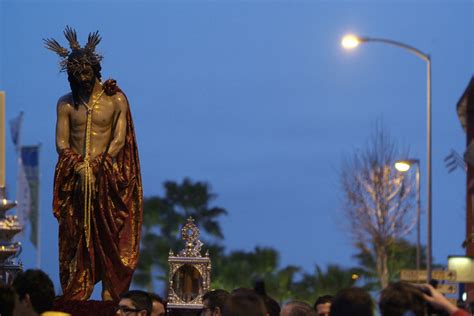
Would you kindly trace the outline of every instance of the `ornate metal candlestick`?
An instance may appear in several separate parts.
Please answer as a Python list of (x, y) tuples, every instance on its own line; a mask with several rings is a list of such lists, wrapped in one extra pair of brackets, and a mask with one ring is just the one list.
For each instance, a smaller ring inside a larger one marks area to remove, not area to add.
[(20, 242), (13, 242), (12, 240), (15, 235), (21, 232), (22, 228), (16, 215), (6, 215), (7, 211), (16, 206), (17, 202), (15, 201), (11, 201), (6, 198), (5, 187), (0, 187), (0, 284), (4, 284), (6, 285), (10, 284), (17, 273), (22, 270), (22, 265), (18, 258), (21, 252), (22, 247)]

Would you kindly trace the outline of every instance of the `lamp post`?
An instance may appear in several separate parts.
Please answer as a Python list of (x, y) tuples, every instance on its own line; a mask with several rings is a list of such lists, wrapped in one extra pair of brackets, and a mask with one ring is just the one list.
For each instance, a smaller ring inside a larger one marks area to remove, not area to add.
[(414, 54), (426, 62), (427, 66), (427, 98), (426, 96), (427, 104), (427, 246), (426, 250), (427, 264), (427, 271), (428, 281), (431, 280), (432, 264), (432, 190), (432, 180), (431, 163), (432, 159), (431, 138), (431, 59), (429, 55), (409, 45), (396, 41), (382, 38), (360, 37), (353, 35), (345, 35), (341, 42), (342, 46), (347, 49), (352, 49), (363, 43), (372, 42), (379, 42), (402, 48)]
[(421, 208), (420, 195), (420, 163), (419, 159), (407, 159), (405, 160), (400, 160), (395, 162), (395, 167), (398, 171), (403, 172), (407, 172), (414, 164), (416, 167), (416, 188), (417, 192), (416, 196), (417, 202), (417, 211), (416, 215), (417, 229), (417, 233), (416, 256), (416, 270), (420, 270), (421, 256), (421, 252), (420, 229), (421, 228), (420, 221)]

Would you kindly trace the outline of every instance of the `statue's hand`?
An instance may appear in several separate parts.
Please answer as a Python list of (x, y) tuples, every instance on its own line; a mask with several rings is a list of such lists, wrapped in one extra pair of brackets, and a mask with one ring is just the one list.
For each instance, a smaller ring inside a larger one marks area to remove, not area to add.
[(95, 183), (96, 181), (94, 173), (92, 171), (92, 166), (89, 165), (89, 174), (87, 175), (86, 161), (78, 164), (75, 168), (75, 172), (79, 175), (81, 184), (81, 187), (84, 188), (87, 181), (91, 190), (92, 196), (96, 195), (95, 194)]

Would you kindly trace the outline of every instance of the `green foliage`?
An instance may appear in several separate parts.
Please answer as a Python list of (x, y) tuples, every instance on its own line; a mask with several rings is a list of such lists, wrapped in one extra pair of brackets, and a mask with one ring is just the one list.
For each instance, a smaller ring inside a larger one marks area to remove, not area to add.
[(313, 274), (304, 273), (300, 281), (295, 284), (295, 297), (308, 302), (308, 303), (312, 304), (317, 297), (324, 295), (334, 295), (341, 289), (354, 286), (359, 272), (358, 269), (351, 268), (347, 269), (331, 263), (324, 272), (320, 266), (316, 265)]
[(264, 248), (256, 247), (253, 251), (249, 252), (243, 251), (234, 251), (220, 257), (214, 265), (213, 274), (212, 287), (224, 289), (230, 291), (235, 288), (240, 287), (253, 287), (253, 282), (258, 279), (262, 279), (265, 281), (267, 292), (273, 298), (282, 303), (290, 299), (296, 299), (304, 301), (312, 305), (318, 296), (329, 294), (333, 295), (343, 288), (349, 287), (354, 285), (356, 281), (353, 277), (358, 271), (358, 269), (346, 269), (336, 265), (328, 265), (326, 272), (316, 265), (313, 274), (303, 272), (299, 266), (289, 265), (282, 268), (278, 268), (279, 255), (276, 250), (269, 248)]
[(200, 228), (205, 247), (210, 252), (213, 269), (212, 274), (212, 287), (224, 289), (231, 291), (236, 288), (243, 287), (251, 288), (257, 279), (264, 279), (268, 294), (281, 302), (295, 298), (306, 300), (311, 305), (318, 295), (327, 294), (334, 294), (338, 289), (354, 284), (351, 278), (352, 272), (336, 266), (329, 266), (325, 273), (317, 266), (314, 275), (306, 273), (302, 274), (301, 268), (293, 265), (279, 268), (279, 255), (276, 249), (265, 247), (257, 247), (251, 251), (238, 250), (227, 253), (218, 241), (224, 237), (218, 219), (228, 213), (222, 208), (209, 206), (215, 196), (206, 183), (184, 179), (181, 184), (170, 181), (164, 183), (165, 192), (164, 197), (149, 197), (144, 200), (144, 211), (143, 230), (140, 259), (133, 280), (134, 284), (153, 292), (154, 281), (167, 281), (169, 249), (178, 250), (183, 248), (180, 233), (180, 229), (190, 215), (194, 218), (196, 225)]
[(134, 284), (145, 288), (149, 291), (153, 291), (154, 279), (162, 281), (167, 280), (168, 264), (168, 256), (170, 249), (175, 250), (183, 248), (180, 233), (181, 227), (190, 216), (194, 218), (195, 224), (201, 229), (201, 238), (208, 248), (213, 248), (215, 255), (221, 254), (217, 241), (223, 239), (223, 234), (218, 221), (219, 216), (228, 214), (225, 209), (217, 207), (211, 207), (210, 203), (215, 199), (216, 195), (210, 192), (210, 186), (203, 182), (194, 182), (186, 178), (180, 184), (170, 181), (164, 182), (165, 194), (164, 198), (156, 196), (144, 199), (143, 229), (142, 233), (141, 250), (138, 266), (133, 279)]
[(233, 251), (226, 255), (222, 254), (213, 261), (213, 270), (212, 287), (230, 290), (240, 287), (253, 287), (253, 281), (258, 277), (268, 275), (277, 268), (278, 262), (278, 253), (273, 249), (256, 247), (254, 251), (249, 252), (240, 250), (236, 251)]
[(267, 291), (274, 299), (281, 301), (292, 298), (294, 293), (293, 289), (295, 282), (295, 277), (301, 268), (294, 266), (289, 266), (279, 269), (279, 254), (275, 249), (266, 247), (257, 247), (252, 251), (233, 251), (226, 255), (219, 256), (213, 264), (213, 272), (212, 287), (215, 288), (225, 289), (231, 291), (236, 288), (241, 287), (252, 288), (256, 279), (264, 279)]
[[(167, 281), (168, 265), (168, 257), (170, 249), (176, 252), (184, 247), (180, 234), (180, 229), (190, 215), (201, 230), (201, 238), (210, 254), (212, 263), (212, 288), (231, 290), (240, 287), (252, 288), (257, 278), (265, 281), (267, 293), (281, 303), (290, 299), (300, 299), (312, 305), (318, 296), (329, 294), (333, 295), (342, 289), (365, 281), (368, 288), (373, 288), (377, 277), (373, 252), (359, 244), (357, 248), (359, 251), (355, 256), (361, 268), (347, 268), (329, 264), (325, 271), (316, 264), (313, 273), (304, 272), (299, 266), (291, 265), (280, 268), (278, 251), (269, 247), (257, 247), (250, 251), (238, 250), (227, 252), (219, 242), (224, 236), (219, 223), (219, 218), (227, 213), (225, 209), (209, 206), (216, 195), (210, 192), (210, 186), (203, 182), (193, 182), (187, 178), (180, 183), (168, 181), (164, 183), (165, 192), (164, 197), (155, 196), (144, 199), (144, 216), (140, 258), (133, 280), (134, 284), (150, 291), (154, 290), (153, 284), (157, 281)], [(389, 267), (391, 280), (396, 280), (400, 269), (413, 268), (416, 255), (415, 247), (403, 239), (390, 244), (389, 251)], [(358, 274), (364, 277), (357, 281)]]
[[(404, 239), (397, 239), (387, 245), (388, 261), (389, 281), (391, 282), (399, 280), (400, 272), (403, 269), (416, 269), (416, 245)], [(371, 249), (367, 249), (363, 244), (359, 243), (355, 245), (358, 250), (354, 257), (357, 261), (359, 266), (358, 270), (368, 288), (372, 290), (380, 290), (380, 284), (376, 270), (376, 263), (375, 258)], [(426, 264), (425, 248), (423, 245), (420, 250), (420, 269), (426, 269)]]

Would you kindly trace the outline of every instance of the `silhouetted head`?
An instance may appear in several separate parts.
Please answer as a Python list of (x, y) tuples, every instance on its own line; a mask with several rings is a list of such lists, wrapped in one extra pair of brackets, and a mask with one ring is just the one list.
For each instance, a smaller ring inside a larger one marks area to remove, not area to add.
[(294, 300), (296, 301), (291, 301), (286, 304), (281, 311), (281, 316), (316, 316), (316, 312), (312, 309), (310, 305), (304, 302)]
[(264, 279), (259, 277), (254, 282), (254, 289), (257, 294), (260, 295), (264, 303), (269, 316), (279, 316), (281, 311), (280, 305), (279, 304), (276, 300), (271, 297), (267, 295), (265, 283)]
[(331, 307), (330, 316), (373, 316), (374, 311), (374, 305), (372, 300), (369, 294), (364, 289), (356, 287), (344, 289), (337, 293), (332, 302)]
[(410, 312), (416, 316), (425, 316), (427, 309), (427, 305), (423, 297), (423, 294), (421, 290), (410, 284), (403, 282), (397, 282), (391, 284), (381, 291), (379, 303), (379, 308), (382, 316), (400, 316), (405, 315), (406, 312)]
[(0, 315), (5, 316), (12, 316), (13, 314), (15, 299), (15, 293), (12, 287), (4, 286), (5, 285), (0, 285)]
[(330, 312), (331, 302), (332, 304), (333, 296), (331, 295), (322, 295), (324, 296), (319, 296), (316, 300), (313, 306), (313, 308), (318, 316), (329, 316)]
[(117, 307), (117, 315), (127, 315), (130, 313), (136, 313), (133, 315), (142, 316), (150, 316), (152, 311), (152, 300), (150, 296), (147, 292), (139, 290), (132, 290), (123, 294), (120, 298), (119, 303)]
[(201, 315), (204, 316), (217, 316), (221, 315), (225, 304), (230, 294), (226, 291), (221, 289), (215, 289), (217, 290), (210, 291), (204, 294), (202, 298), (203, 302), (203, 309)]
[(233, 291), (227, 300), (223, 310), (223, 316), (266, 316), (267, 312), (263, 301), (261, 297), (252, 289), (239, 288)]
[(16, 293), (17, 297), (15, 301), (15, 310), (20, 311), (19, 314), (28, 313), (23, 311), (31, 308), (39, 314), (52, 309), (55, 296), (54, 286), (51, 280), (47, 274), (40, 270), (26, 270), (26, 271), (18, 273), (15, 277), (12, 285)]
[(164, 300), (157, 294), (153, 293), (149, 293), (152, 303), (152, 309), (151, 316), (164, 316), (166, 313), (166, 304)]

